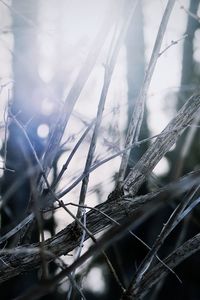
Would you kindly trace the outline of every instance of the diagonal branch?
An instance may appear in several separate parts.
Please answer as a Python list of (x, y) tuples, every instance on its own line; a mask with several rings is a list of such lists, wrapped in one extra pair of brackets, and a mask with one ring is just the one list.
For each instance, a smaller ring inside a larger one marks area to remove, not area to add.
[[(164, 262), (170, 269), (174, 269), (177, 266), (183, 261), (200, 250), (200, 234), (197, 234), (192, 238), (187, 241), (181, 246), (171, 253), (164, 261)], [(162, 279), (169, 273), (169, 270), (162, 265), (161, 263), (157, 263), (152, 269), (151, 271), (150, 271), (146, 274), (141, 282), (141, 286), (140, 293), (136, 295), (138, 300), (143, 298), (150, 290), (150, 289)], [(128, 296), (130, 297), (122, 297), (123, 300), (133, 299), (134, 296), (132, 294)]]
[(72, 86), (65, 100), (65, 102), (54, 130), (52, 134), (47, 148), (44, 156), (43, 165), (45, 172), (48, 174), (57, 151), (62, 137), (66, 126), (69, 120), (70, 116), (83, 88), (86, 83), (93, 68), (96, 62), (101, 50), (110, 31), (112, 27), (114, 21), (118, 12), (117, 5), (114, 5), (114, 9), (109, 9), (108, 13), (105, 18), (102, 27), (98, 33), (92, 45), (84, 64), (79, 73), (76, 80)]
[[(155, 43), (150, 60), (148, 68), (146, 72), (145, 78), (138, 97), (135, 102), (135, 104), (132, 115), (131, 120), (129, 124), (128, 131), (126, 138), (125, 148), (129, 147), (133, 142), (137, 141), (140, 133), (140, 130), (143, 118), (144, 110), (144, 106), (148, 90), (155, 68), (159, 55), (166, 28), (175, 2), (175, 0), (169, 0), (162, 18)], [(124, 179), (130, 153), (130, 150), (123, 154), (123, 155), (120, 167), (118, 179), (121, 186)]]
[[(136, 1), (130, 5), (125, 5), (125, 10), (123, 22), (121, 26), (121, 30), (120, 31), (117, 39), (113, 47), (113, 50), (111, 56), (108, 60), (107, 64), (105, 66), (104, 81), (100, 98), (96, 117), (96, 121), (91, 141), (86, 161), (84, 170), (83, 174), (87, 174), (83, 179), (80, 193), (79, 204), (84, 205), (86, 195), (89, 181), (89, 171), (91, 167), (96, 147), (96, 143), (102, 119), (104, 108), (106, 102), (108, 91), (114, 70), (118, 55), (120, 49), (128, 28), (136, 7), (138, 1)], [(80, 218), (81, 216), (81, 210), (80, 206), (77, 213), (77, 217)]]
[[(185, 216), (185, 212), (189, 213), (190, 212), (192, 208), (199, 204), (199, 200), (198, 198), (196, 202), (195, 200), (188, 208), (190, 208), (185, 210), (185, 209), (188, 204), (194, 196), (199, 189), (199, 185), (193, 189), (191, 189), (190, 193), (185, 198), (185, 200), (180, 203), (173, 212), (170, 216), (167, 222), (163, 227), (161, 231), (153, 245), (151, 249), (148, 253), (139, 267), (127, 290), (125, 294), (129, 295), (130, 294), (138, 294), (141, 288), (140, 284), (142, 280), (142, 279), (148, 271), (158, 251), (164, 242), (167, 237), (178, 224)], [(195, 205), (192, 204), (195, 202)]]
[[(179, 111), (176, 116), (167, 126), (162, 132), (167, 134), (165, 135), (160, 135), (152, 145), (148, 149), (132, 170), (129, 173), (123, 184), (123, 189), (125, 194), (130, 194), (135, 195), (142, 184), (145, 180), (146, 176), (149, 175), (154, 168), (160, 160), (166, 153), (176, 142), (178, 138), (189, 125), (191, 125), (197, 114), (200, 107), (200, 95), (192, 95)], [(180, 129), (173, 130), (178, 127)]]
[[(166, 199), (170, 200), (174, 197), (181, 195), (195, 184), (198, 185), (200, 173), (199, 170), (189, 174), (172, 184), (167, 185), (159, 190), (148, 194), (144, 196), (135, 197), (135, 198), (124, 197), (114, 200), (120, 200), (118, 201), (107, 201), (97, 206), (95, 210), (90, 210), (87, 214), (87, 228), (92, 234), (96, 234), (112, 225), (112, 219), (119, 222), (129, 216), (134, 217), (136, 221), (138, 217), (140, 218), (142, 214), (151, 209), (157, 209), (160, 205), (164, 205), (166, 203)], [(32, 253), (29, 257), (23, 253), (20, 253), (20, 249), (24, 249), (24, 245), (23, 247), (16, 247), (13, 251), (14, 254), (10, 254), (0, 255), (0, 283), (23, 272), (39, 267), (41, 263), (41, 256), (37, 253)], [(50, 251), (53, 255), (45, 257), (47, 261), (51, 261), (55, 256), (57, 257), (66, 254), (74, 249), (79, 245), (82, 235), (82, 231), (77, 228), (73, 222), (53, 237), (44, 242), (44, 251)], [(28, 245), (27, 249), (34, 249), (38, 248), (38, 242), (37, 244)], [(86, 239), (88, 239), (90, 235), (86, 234)], [(5, 235), (2, 239), (5, 241)], [(100, 215), (99, 211), (103, 212)]]
[(84, 131), (82, 135), (75, 145), (66, 161), (57, 177), (53, 183), (52, 185), (52, 189), (55, 190), (56, 187), (61, 179), (63, 175), (67, 169), (73, 157), (80, 146), (87, 135), (89, 131), (90, 131), (94, 124), (95, 124), (96, 120), (93, 120), (87, 127), (85, 131)]

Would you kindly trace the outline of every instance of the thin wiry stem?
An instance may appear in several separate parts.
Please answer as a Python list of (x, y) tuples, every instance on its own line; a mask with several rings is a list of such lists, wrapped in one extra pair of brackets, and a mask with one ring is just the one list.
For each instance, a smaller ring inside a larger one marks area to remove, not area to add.
[[(79, 204), (83, 205), (85, 201), (89, 179), (89, 172), (88, 172), (91, 166), (93, 159), (94, 154), (96, 147), (96, 143), (102, 118), (105, 102), (109, 85), (110, 81), (108, 75), (107, 70), (105, 70), (105, 74), (104, 83), (101, 96), (99, 103), (96, 119), (96, 123), (95, 126), (90, 145), (84, 169), (83, 174), (87, 173), (87, 175), (83, 178), (79, 199)], [(78, 209), (77, 216), (79, 218), (80, 218), (82, 214), (81, 209)]]
[(163, 55), (168, 49), (175, 45), (176, 45), (181, 41), (188, 37), (188, 34), (184, 34), (181, 38), (176, 40), (172, 40), (170, 44), (164, 49), (159, 53), (159, 57)]
[(34, 219), (34, 214), (32, 213), (30, 214), (26, 217), (16, 226), (7, 233), (1, 237), (0, 238), (0, 244), (4, 243), (5, 242), (11, 237), (21, 230), (27, 225)]
[[(71, 283), (71, 286), (77, 290), (81, 297), (81, 300), (87, 300), (85, 296), (82, 291), (82, 290), (78, 285), (76, 281), (73, 277), (69, 275), (68, 277)], [(71, 294), (69, 294), (68, 296), (67, 294), (67, 299), (70, 300), (71, 298)]]
[(91, 129), (95, 122), (95, 121), (96, 120), (92, 121), (83, 133), (82, 135), (75, 145), (66, 161), (61, 170), (52, 186), (53, 191), (54, 190), (62, 177), (66, 170), (67, 170), (68, 166), (76, 152), (80, 146), (87, 135)]
[[(84, 205), (86, 195), (89, 181), (89, 171), (91, 167), (93, 159), (96, 146), (97, 139), (101, 123), (105, 104), (109, 87), (118, 55), (120, 49), (128, 28), (137, 4), (137, 0), (132, 3), (127, 8), (127, 2), (124, 8), (125, 12), (124, 13), (124, 21), (122, 25), (121, 24), (121, 29), (118, 37), (113, 48), (113, 51), (105, 67), (104, 80), (101, 95), (99, 102), (96, 118), (96, 121), (89, 149), (83, 174), (87, 173), (83, 180), (80, 193), (79, 202), (80, 205)], [(81, 218), (81, 209), (78, 208), (77, 217)]]
[[(177, 266), (183, 261), (200, 250), (200, 234), (197, 234), (192, 238), (188, 240), (182, 245), (174, 250), (164, 261), (171, 269), (173, 269)], [(166, 276), (169, 272), (169, 270), (165, 269), (163, 265), (160, 264), (162, 263), (157, 263), (144, 277), (142, 280), (140, 285), (141, 287), (136, 299), (140, 300), (150, 291), (152, 287), (166, 277)], [(127, 296), (122, 297), (123, 300), (129, 299), (133, 299), (133, 295), (132, 294)]]
[[(45, 257), (44, 244), (45, 239), (44, 236), (43, 219), (43, 215), (41, 214), (39, 202), (41, 200), (39, 194), (37, 190), (37, 186), (35, 178), (31, 177), (30, 180), (32, 206), (33, 210), (37, 223), (39, 234), (39, 239), (41, 238), (41, 241), (39, 240), (39, 245), (41, 257), (42, 265), (42, 275), (45, 280), (48, 278), (48, 267), (47, 262)], [(31, 164), (30, 160), (29, 162), (28, 160), (28, 164)]]
[(106, 15), (103, 24), (94, 41), (83, 66), (80, 71), (65, 100), (65, 102), (61, 112), (54, 130), (50, 138), (50, 140), (43, 159), (43, 166), (46, 174), (48, 175), (49, 171), (51, 167), (59, 146), (61, 139), (74, 107), (79, 97), (82, 90), (85, 85), (94, 66), (107, 37), (112, 27), (113, 23), (115, 19), (118, 14), (118, 6), (117, 8), (118, 0), (116, 5), (116, 2), (113, 9), (111, 14), (111, 7)]
[(49, 293), (49, 288), (52, 292), (53, 291), (58, 283), (71, 273), (72, 271), (76, 269), (80, 266), (87, 260), (91, 257), (92, 257), (96, 256), (99, 252), (103, 250), (109, 245), (115, 241), (119, 239), (120, 236), (124, 234), (124, 233), (131, 225), (132, 220), (129, 220), (129, 221), (120, 226), (113, 228), (107, 232), (105, 234), (98, 242), (93, 245), (78, 259), (67, 268), (63, 270), (52, 279), (49, 280), (45, 283), (39, 286), (36, 286), (31, 289), (26, 293), (17, 299), (25, 300), (26, 299), (30, 299), (30, 297), (32, 297), (31, 299), (37, 299), (43, 295)]
[(76, 186), (80, 183), (87, 174), (92, 172), (94, 171), (101, 166), (111, 160), (121, 155), (130, 149), (133, 149), (134, 147), (138, 147), (144, 143), (148, 142), (149, 141), (158, 137), (164, 136), (168, 134), (174, 132), (172, 131), (176, 132), (182, 129), (182, 127), (176, 127), (178, 128), (170, 129), (170, 131), (160, 132), (162, 133), (140, 140), (142, 141), (135, 142), (126, 148), (122, 150), (121, 150), (114, 154), (98, 162), (91, 166), (90, 171), (89, 169), (88, 173), (83, 173), (68, 187), (63, 190), (64, 191), (58, 192), (57, 197), (60, 198), (67, 194), (68, 193)]
[(189, 10), (185, 8), (186, 7), (182, 5), (182, 4), (181, 2), (180, 8), (184, 10), (188, 16), (193, 18), (194, 19), (198, 22), (200, 22), (200, 17), (196, 14), (193, 13)]
[[(83, 230), (83, 233), (80, 242), (79, 249), (81, 249), (83, 243), (86, 238), (86, 234), (91, 238), (94, 243), (97, 243), (97, 241), (93, 234), (92, 233), (86, 226), (86, 224), (81, 222), (78, 217), (74, 216), (74, 215), (65, 205), (61, 199), (61, 201), (57, 199), (58, 202), (60, 206), (61, 207), (74, 219)], [(117, 274), (105, 251), (102, 251), (102, 254), (111, 272), (117, 283), (122, 290), (123, 291), (125, 291), (125, 289), (122, 284)], [(76, 259), (77, 259), (81, 256), (79, 254)], [(86, 219), (86, 214), (85, 216), (85, 221)], [(80, 253), (81, 255), (81, 250)], [(74, 269), (74, 271), (73, 274), (75, 271)], [(72, 273), (71, 276), (73, 275)]]
[[(79, 247), (78, 246), (77, 252), (75, 256), (75, 259), (74, 260), (78, 259), (81, 255), (82, 250), (86, 235), (86, 231), (84, 229), (83, 231)], [(71, 294), (73, 289), (73, 285), (72, 283), (67, 294), (67, 299), (70, 300), (71, 298)], [(83, 224), (85, 228), (86, 226), (86, 213), (84, 208), (83, 213)], [(72, 273), (70, 278), (74, 281), (72, 282), (76, 282), (75, 277), (75, 269)]]
[[(100, 210), (101, 209), (91, 207), (89, 206), (80, 206), (85, 209), (88, 208), (92, 210), (94, 210), (105, 216), (107, 218), (113, 222), (113, 224), (115, 224), (119, 226), (120, 226), (120, 223), (116, 221), (116, 220), (112, 218), (107, 214)], [(131, 234), (129, 235), (133, 236), (136, 239), (146, 248), (151, 251), (152, 249), (151, 247), (140, 238), (133, 232), (130, 230), (127, 231)], [(159, 257), (156, 253), (155, 256), (158, 260), (159, 261), (164, 264), (164, 263)], [(172, 274), (173, 273), (176, 276), (179, 281), (181, 282), (181, 281), (174, 271), (172, 270), (170, 270)], [(65, 205), (79, 206), (79, 205), (73, 203), (69, 203)], [(169, 266), (165, 265), (166, 268), (169, 268), (167, 267)]]
[[(145, 101), (148, 90), (155, 68), (159, 55), (162, 43), (166, 29), (173, 7), (175, 3), (175, 0), (169, 0), (162, 18), (159, 28), (155, 43), (147, 70), (145, 76), (144, 81), (140, 90), (139, 95), (135, 102), (134, 108), (128, 128), (127, 136), (126, 137), (125, 148), (129, 147), (133, 142), (137, 141), (140, 133), (140, 130), (143, 118)], [(130, 153), (130, 150), (123, 154), (123, 155), (119, 171), (118, 180), (120, 186), (122, 185), (127, 167)]]
[[(74, 214), (67, 208), (62, 200), (57, 200), (60, 206), (61, 207), (72, 217), (83, 230), (82, 238), (80, 239), (80, 243), (83, 242), (83, 236), (86, 240), (86, 234), (84, 233), (88, 233), (87, 234), (96, 245), (97, 241), (95, 237), (92, 233), (82, 222), (78, 217), (74, 216)], [(117, 274), (105, 251), (103, 251), (101, 252), (108, 266), (111, 271), (111, 272), (117, 283), (122, 290), (123, 291), (125, 290)], [(79, 243), (79, 247), (81, 247), (80, 245)]]
[(44, 179), (47, 186), (49, 187), (49, 184), (46, 176), (45, 175), (45, 171), (44, 173), (43, 167), (37, 154), (31, 141), (30, 140), (28, 135), (24, 127), (23, 126), (11, 112), (9, 112), (9, 114), (12, 118), (19, 129), (20, 129), (24, 136), (31, 150), (33, 156), (38, 167), (39, 167), (39, 171), (40, 171)]
[[(186, 200), (181, 202), (173, 212), (169, 218), (167, 222), (163, 227), (161, 232), (158, 236), (152, 248), (147, 255), (140, 266), (139, 267), (136, 274), (130, 284), (126, 292), (126, 294), (130, 295), (131, 294), (137, 295), (139, 292), (140, 288), (140, 284), (143, 278), (150, 267), (152, 263), (155, 256), (167, 237), (182, 219), (190, 212), (193, 207), (194, 206), (189, 205), (189, 211), (188, 209), (184, 212), (185, 209), (188, 204), (194, 196), (199, 189), (199, 185), (193, 190), (191, 191), (189, 195), (186, 196)], [(199, 199), (195, 203), (196, 206), (199, 203)]]

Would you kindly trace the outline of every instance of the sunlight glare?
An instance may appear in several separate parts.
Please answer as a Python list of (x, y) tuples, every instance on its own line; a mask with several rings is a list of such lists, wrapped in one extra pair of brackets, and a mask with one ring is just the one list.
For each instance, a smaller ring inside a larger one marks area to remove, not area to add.
[(88, 274), (85, 282), (84, 283), (84, 288), (90, 290), (95, 293), (102, 294), (104, 293), (106, 286), (103, 275), (103, 273), (102, 269), (98, 267), (93, 267)]
[(169, 162), (166, 157), (163, 157), (156, 166), (153, 170), (154, 174), (158, 176), (162, 176), (168, 173), (170, 168), (169, 163)]

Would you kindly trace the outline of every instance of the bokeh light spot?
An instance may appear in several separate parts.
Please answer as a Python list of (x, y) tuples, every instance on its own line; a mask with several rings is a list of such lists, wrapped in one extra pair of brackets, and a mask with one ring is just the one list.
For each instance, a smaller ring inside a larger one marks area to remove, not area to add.
[(37, 130), (37, 133), (40, 138), (47, 138), (49, 134), (49, 126), (46, 124), (43, 124), (39, 125), (39, 126)]

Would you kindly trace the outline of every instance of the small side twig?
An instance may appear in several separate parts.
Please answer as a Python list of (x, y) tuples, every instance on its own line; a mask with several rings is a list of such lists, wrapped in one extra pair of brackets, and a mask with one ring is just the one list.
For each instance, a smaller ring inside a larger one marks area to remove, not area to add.
[(159, 57), (163, 55), (168, 49), (175, 45), (176, 45), (181, 41), (188, 37), (188, 34), (186, 34), (188, 33), (184, 34), (181, 38), (174, 41), (173, 39), (170, 44), (164, 49), (159, 53)]

